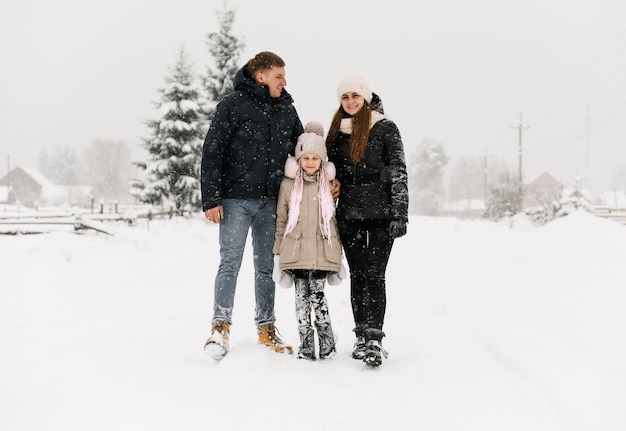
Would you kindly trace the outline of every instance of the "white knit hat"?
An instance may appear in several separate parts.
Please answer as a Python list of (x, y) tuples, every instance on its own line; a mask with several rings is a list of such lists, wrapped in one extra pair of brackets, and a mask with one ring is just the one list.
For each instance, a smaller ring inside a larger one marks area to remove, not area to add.
[(343, 77), (340, 81), (337, 88), (337, 96), (341, 104), (341, 99), (344, 94), (353, 92), (359, 94), (366, 100), (368, 104), (371, 103), (372, 97), (372, 92), (371, 88), (366, 80), (362, 75), (356, 74), (348, 74)]
[(296, 160), (299, 160), (300, 156), (305, 153), (312, 153), (317, 155), (321, 158), (322, 162), (325, 162), (327, 158), (327, 153), (325, 141), (323, 137), (324, 131), (323, 125), (320, 122), (312, 121), (306, 124), (304, 131), (298, 138), (295, 150), (295, 156)]

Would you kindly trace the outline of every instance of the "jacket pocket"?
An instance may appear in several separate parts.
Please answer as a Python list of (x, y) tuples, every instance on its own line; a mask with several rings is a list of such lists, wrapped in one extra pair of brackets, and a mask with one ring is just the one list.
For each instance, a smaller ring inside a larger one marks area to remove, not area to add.
[(336, 264), (341, 262), (342, 256), (342, 248), (337, 235), (331, 235), (330, 245), (328, 239), (322, 238), (325, 257), (328, 262)]
[(281, 263), (286, 264), (297, 262), (300, 257), (300, 246), (301, 242), (300, 240), (301, 236), (301, 232), (291, 232), (283, 239), (281, 243), (280, 254)]

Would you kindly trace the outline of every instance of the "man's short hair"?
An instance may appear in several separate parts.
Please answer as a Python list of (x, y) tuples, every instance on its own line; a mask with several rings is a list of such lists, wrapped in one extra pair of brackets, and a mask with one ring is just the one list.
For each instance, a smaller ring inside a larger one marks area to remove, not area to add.
[(250, 76), (254, 78), (257, 72), (263, 72), (275, 66), (280, 67), (285, 67), (285, 63), (283, 59), (275, 53), (268, 51), (264, 51), (255, 55), (255, 57), (249, 60), (246, 65), (247, 71)]

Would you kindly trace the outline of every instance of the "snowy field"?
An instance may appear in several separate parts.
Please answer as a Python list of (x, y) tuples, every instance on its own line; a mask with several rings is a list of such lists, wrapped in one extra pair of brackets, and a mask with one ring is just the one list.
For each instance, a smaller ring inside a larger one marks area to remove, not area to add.
[[(557, 431), (624, 431), (626, 422), (626, 226), (584, 213), (576, 213), (539, 228), (520, 221), (511, 224), (441, 218), (411, 217), (408, 235), (396, 242), (388, 271), (388, 304), (384, 343), (391, 356), (378, 370), (350, 358), (352, 320), (349, 303), (349, 282), (327, 288), (333, 325), (339, 337), (338, 356), (328, 361), (307, 362), (258, 347), (253, 322), (251, 250), (246, 252), (237, 293), (230, 354), (220, 363), (204, 357), (201, 346), (209, 333), (213, 282), (218, 262), (217, 229), (200, 218), (140, 221), (136, 227), (112, 226), (113, 237), (93, 232), (14, 236), (0, 236), (0, 429), (9, 431), (74, 430), (293, 430)], [(296, 346), (298, 341), (292, 290), (277, 288), (277, 325), (284, 339)]]

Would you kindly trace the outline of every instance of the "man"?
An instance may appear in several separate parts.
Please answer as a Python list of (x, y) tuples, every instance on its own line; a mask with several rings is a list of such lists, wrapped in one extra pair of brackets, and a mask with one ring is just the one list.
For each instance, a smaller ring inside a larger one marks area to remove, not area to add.
[(229, 351), (229, 337), (237, 278), (249, 230), (251, 229), (255, 274), (255, 322), (260, 343), (279, 353), (292, 353), (292, 347), (284, 344), (276, 332), (274, 311), (275, 285), (272, 279), (273, 261), (272, 250), (275, 232), (277, 198), (287, 156), (293, 153), (295, 144), (303, 129), (291, 96), (286, 90), (285, 63), (278, 55), (268, 51), (259, 53), (237, 72), (234, 79), (234, 90), (218, 104), (203, 146), (201, 170), (201, 186), (204, 214), (209, 221), (219, 224), (220, 262), (214, 286), (214, 305), (211, 334), (205, 344), (205, 352), (215, 359), (220, 359)]

